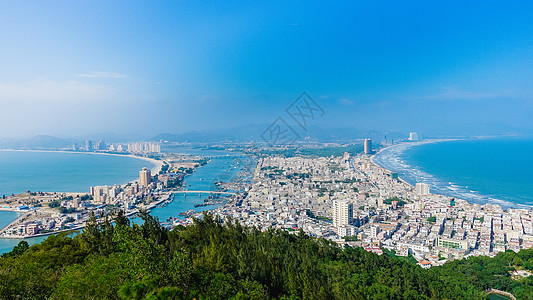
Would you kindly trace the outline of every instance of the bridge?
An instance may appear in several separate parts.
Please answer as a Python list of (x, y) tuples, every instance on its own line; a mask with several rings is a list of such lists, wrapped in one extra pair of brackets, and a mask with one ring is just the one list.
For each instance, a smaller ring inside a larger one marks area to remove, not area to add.
[(213, 159), (220, 158), (226, 158), (230, 159), (241, 158), (246, 157), (243, 155), (228, 154), (226, 155), (204, 155), (204, 157)]
[(214, 194), (227, 195), (231, 196), (236, 194), (235, 193), (218, 191), (202, 191), (196, 190), (198, 191), (183, 190), (185, 191), (173, 191), (172, 193), (194, 194)]

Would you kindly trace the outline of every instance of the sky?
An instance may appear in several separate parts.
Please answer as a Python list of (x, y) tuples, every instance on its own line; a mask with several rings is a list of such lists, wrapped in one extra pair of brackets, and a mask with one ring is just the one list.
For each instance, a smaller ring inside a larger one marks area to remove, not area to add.
[(313, 120), (313, 125), (328, 127), (350, 127), (401, 132), (417, 131), (425, 135), (468, 134), (533, 131), (533, 3), (522, 1), (507, 3), (499, 1), (341, 1), (0, 1), (0, 137), (27, 137), (39, 134), (73, 137), (106, 132), (144, 136), (256, 124), (268, 124), (280, 117), (286, 117), (286, 109), (304, 91), (324, 110), (324, 115)]

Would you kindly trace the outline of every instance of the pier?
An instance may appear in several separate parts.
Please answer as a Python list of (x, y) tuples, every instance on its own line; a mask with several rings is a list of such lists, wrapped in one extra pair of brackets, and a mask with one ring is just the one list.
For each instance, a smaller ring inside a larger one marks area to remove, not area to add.
[(205, 155), (204, 157), (211, 159), (217, 159), (222, 158), (235, 159), (242, 158), (245, 156), (241, 155), (231, 155), (227, 154), (229, 155)]

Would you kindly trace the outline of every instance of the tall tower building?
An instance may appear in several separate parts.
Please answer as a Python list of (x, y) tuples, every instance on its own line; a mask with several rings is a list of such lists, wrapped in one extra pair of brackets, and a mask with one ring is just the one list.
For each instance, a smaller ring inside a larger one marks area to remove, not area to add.
[(364, 142), (364, 153), (367, 154), (371, 154), (372, 152), (372, 140), (370, 139), (365, 139)]
[(151, 182), (151, 171), (144, 167), (139, 173), (140, 179), (140, 184), (143, 186), (148, 186)]
[(414, 132), (410, 132), (408, 140), (411, 141), (419, 141), (420, 139), (418, 133)]
[(333, 225), (338, 227), (339, 226), (348, 225), (352, 223), (353, 221), (353, 204), (347, 200), (334, 200), (333, 203)]

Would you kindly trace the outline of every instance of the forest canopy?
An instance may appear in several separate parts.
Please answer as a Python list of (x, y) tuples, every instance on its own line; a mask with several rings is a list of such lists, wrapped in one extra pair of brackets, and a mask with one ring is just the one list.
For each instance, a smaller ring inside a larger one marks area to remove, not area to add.
[(83, 232), (73, 237), (64, 233), (51, 236), (41, 243), (30, 247), (23, 241), (10, 252), (0, 256), (0, 299), (274, 299), (486, 299), (485, 289), (494, 288), (511, 292), (520, 299), (533, 298), (532, 279), (513, 280), (508, 272), (516, 267), (531, 268), (533, 261), (533, 250), (500, 253), (495, 258), (477, 257), (455, 261), (427, 270), (405, 260), (367, 252), (360, 248), (343, 248), (327, 240), (309, 237), (301, 232), (290, 232), (273, 229), (263, 232), (255, 228), (244, 227), (234, 220), (220, 220), (208, 213), (188, 227), (179, 226), (170, 231), (161, 226), (158, 219), (142, 212), (143, 225), (133, 224), (119, 212), (114, 218), (107, 218), (98, 224), (93, 216)]

